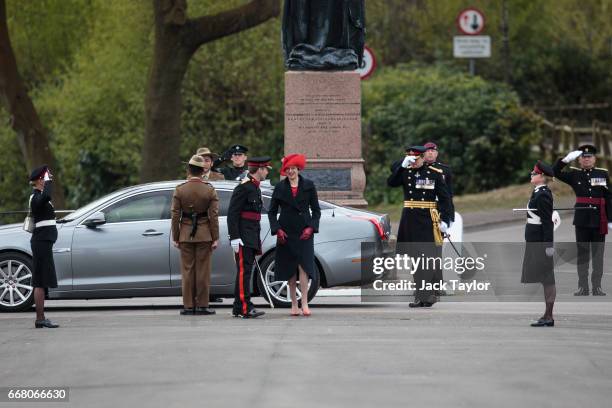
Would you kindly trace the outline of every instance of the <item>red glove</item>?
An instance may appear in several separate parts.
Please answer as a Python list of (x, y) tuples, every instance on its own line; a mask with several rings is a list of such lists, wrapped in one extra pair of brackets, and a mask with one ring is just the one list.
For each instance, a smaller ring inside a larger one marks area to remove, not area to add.
[(285, 245), (287, 241), (287, 237), (288, 237), (284, 230), (280, 229), (278, 229), (277, 232), (277, 243), (281, 245)]
[(300, 240), (308, 240), (312, 237), (314, 230), (312, 227), (305, 227), (300, 237)]

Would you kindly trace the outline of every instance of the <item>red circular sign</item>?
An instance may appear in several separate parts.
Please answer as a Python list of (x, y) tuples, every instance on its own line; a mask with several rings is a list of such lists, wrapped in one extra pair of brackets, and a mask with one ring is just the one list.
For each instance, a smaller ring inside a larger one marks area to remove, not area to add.
[(362, 80), (367, 79), (372, 74), (375, 69), (377, 65), (375, 57), (373, 51), (369, 47), (365, 46), (364, 49), (363, 62), (363, 66), (354, 71), (359, 73)]
[(479, 10), (475, 8), (466, 8), (460, 12), (456, 20), (457, 27), (463, 34), (468, 35), (476, 35), (480, 34), (483, 30), (485, 26), (485, 18), (483, 13)]

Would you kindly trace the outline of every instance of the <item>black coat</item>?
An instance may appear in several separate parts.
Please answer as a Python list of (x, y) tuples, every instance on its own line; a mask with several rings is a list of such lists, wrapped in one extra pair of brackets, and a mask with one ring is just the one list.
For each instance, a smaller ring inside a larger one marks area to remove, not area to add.
[(546, 248), (553, 247), (553, 236), (554, 226), (552, 221), (553, 205), (553, 197), (550, 189), (546, 186), (540, 186), (534, 189), (528, 204), (528, 208), (538, 210), (526, 213), (528, 222), (525, 228), (525, 237), (526, 245), (521, 278), (521, 283), (540, 283), (551, 284), (555, 283), (554, 276), (554, 265), (553, 258), (546, 255)]
[(272, 235), (276, 235), (279, 229), (283, 229), (288, 236), (287, 244), (276, 246), (275, 280), (287, 280), (296, 274), (298, 264), (302, 266), (305, 272), (312, 278), (315, 270), (314, 259), (314, 235), (308, 240), (300, 240), (299, 238), (305, 228), (310, 226), (316, 234), (319, 229), (319, 222), (321, 214), (316, 188), (312, 181), (299, 176), (297, 197), (292, 196), (291, 188), (288, 178), (281, 181), (275, 186), (268, 214)]
[[(604, 198), (606, 202), (605, 206), (607, 222), (612, 222), (612, 194), (608, 171), (602, 168), (582, 169), (574, 167), (570, 167), (567, 171), (562, 171), (566, 165), (560, 158), (553, 167), (555, 177), (571, 186), (577, 197), (596, 198)], [(573, 225), (581, 227), (596, 228), (600, 227), (600, 208), (590, 204), (576, 203), (575, 207), (596, 207), (596, 210), (582, 210), (574, 212), (574, 216)]]
[[(424, 202), (437, 202), (437, 207), (439, 211), (441, 220), (448, 224), (451, 219), (451, 199), (443, 175), (443, 171), (433, 166), (424, 165), (417, 169), (408, 169), (401, 167), (401, 161), (396, 161), (391, 168), (392, 173), (386, 181), (390, 187), (403, 187), (405, 201)], [(409, 208), (403, 208), (397, 239), (398, 242), (434, 242), (433, 222), (431, 213), (429, 209)]]
[[(31, 203), (31, 212), (35, 223), (47, 220), (55, 220), (56, 218), (54, 208), (51, 202), (52, 190), (52, 182), (47, 180), (42, 191), (35, 189), (34, 188)], [(45, 226), (41, 227), (35, 228), (32, 234), (31, 241), (48, 241), (55, 242), (57, 239), (57, 230), (56, 226)]]
[(261, 214), (263, 206), (263, 202), (260, 189), (256, 182), (248, 175), (234, 190), (230, 200), (227, 217), (228, 231), (231, 240), (240, 238), (243, 242), (244, 246), (261, 251), (260, 230), (260, 221), (245, 218), (242, 214), (244, 212), (257, 213)]
[(436, 161), (427, 165), (432, 166), (443, 171), (442, 176), (446, 185), (449, 196), (450, 201), (449, 205), (450, 221), (454, 222), (455, 218), (455, 209), (453, 199), (453, 176), (451, 167), (449, 165)]

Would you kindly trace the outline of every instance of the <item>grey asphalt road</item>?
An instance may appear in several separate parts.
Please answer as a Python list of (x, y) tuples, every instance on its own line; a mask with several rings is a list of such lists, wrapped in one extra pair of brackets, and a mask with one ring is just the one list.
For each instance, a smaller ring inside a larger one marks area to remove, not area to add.
[(428, 310), (409, 310), (406, 304), (362, 304), (357, 297), (327, 297), (316, 299), (312, 317), (289, 317), (286, 309), (268, 310), (264, 319), (248, 320), (231, 318), (228, 304), (219, 307), (216, 317), (178, 316), (177, 299), (135, 299), (93, 302), (49, 302), (49, 315), (63, 326), (55, 330), (37, 330), (32, 327), (33, 313), (0, 314), (0, 387), (49, 386), (70, 386), (70, 402), (53, 404), (0, 403), (0, 407), (52, 406), (91, 407), (127, 406), (176, 407), (395, 407), (418, 406), (443, 407), (548, 407), (607, 406), (612, 398), (612, 308), (609, 303), (558, 303), (555, 328), (528, 328), (530, 320), (539, 316), (543, 305), (536, 303), (461, 303), (443, 302)]
[[(518, 217), (517, 222), (510, 223), (506, 223), (499, 225), (494, 224), (489, 227), (481, 228), (474, 230), (467, 230), (464, 234), (463, 239), (467, 242), (524, 242), (524, 235), (525, 223), (524, 218)], [(563, 212), (561, 224), (553, 235), (556, 242), (575, 242), (575, 237), (574, 228), (572, 224), (572, 214), (568, 212)]]

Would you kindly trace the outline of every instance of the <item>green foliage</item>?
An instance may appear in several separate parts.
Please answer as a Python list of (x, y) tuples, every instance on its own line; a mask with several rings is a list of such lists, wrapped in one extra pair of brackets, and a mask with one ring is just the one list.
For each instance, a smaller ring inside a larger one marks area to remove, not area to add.
[(181, 151), (183, 158), (193, 154), (198, 147), (205, 146), (220, 154), (233, 144), (239, 142), (249, 147), (251, 156), (269, 155), (279, 162), (283, 152), (283, 80), (284, 71), (282, 55), (280, 49), (280, 21), (267, 23), (250, 30), (204, 45), (193, 58), (183, 86), (183, 98), (184, 110), (182, 120), (183, 139)]
[(456, 194), (484, 191), (524, 180), (532, 161), (530, 154), (530, 145), (540, 139), (536, 124), (530, 116), (520, 105), (517, 94), (503, 84), (488, 82), (478, 77), (472, 77), (443, 66), (425, 68), (412, 65), (386, 69), (364, 85), (363, 93), (365, 138), (368, 185), (366, 194), (369, 201), (375, 203), (401, 200), (402, 193), (398, 190), (390, 191), (386, 185), (386, 179), (390, 173), (389, 167), (395, 161), (403, 158), (406, 145), (420, 145), (431, 139), (439, 144), (441, 152), (439, 159), (451, 165), (455, 174), (454, 189)]
[[(381, 68), (363, 85), (364, 149), (368, 178), (367, 197), (372, 203), (398, 200), (402, 191), (385, 187), (390, 164), (403, 156), (403, 146), (432, 138), (441, 143), (441, 160), (451, 163), (456, 173), (456, 191), (476, 192), (524, 180), (532, 162), (528, 152), (540, 137), (533, 120), (520, 104), (543, 104), (610, 101), (612, 82), (610, 39), (612, 35), (612, 0), (507, 0), (509, 22), (510, 63), (504, 59), (500, 0), (477, 0), (467, 3), (462, 0), (367, 0), (368, 44), (375, 50)], [(20, 70), (50, 136), (71, 209), (114, 189), (137, 182), (144, 128), (144, 99), (153, 41), (152, 0), (7, 0), (9, 29)], [(283, 152), (283, 65), (280, 41), (280, 18), (255, 28), (205, 45), (194, 55), (183, 85), (182, 158), (187, 159), (197, 147), (205, 145), (218, 153), (238, 141), (250, 147), (252, 155), (271, 155), (277, 164)], [(467, 71), (466, 61), (452, 59), (452, 36), (458, 34), (454, 21), (458, 11), (469, 5), (481, 9), (487, 17), (486, 35), (492, 35), (493, 58), (478, 61), (476, 78), (459, 73)], [(29, 192), (24, 164), (4, 110), (0, 112), (0, 189), (0, 209), (23, 208)], [(188, 0), (190, 18), (218, 12), (243, 4), (247, 0)], [(508, 66), (512, 75), (509, 86), (498, 84)]]

